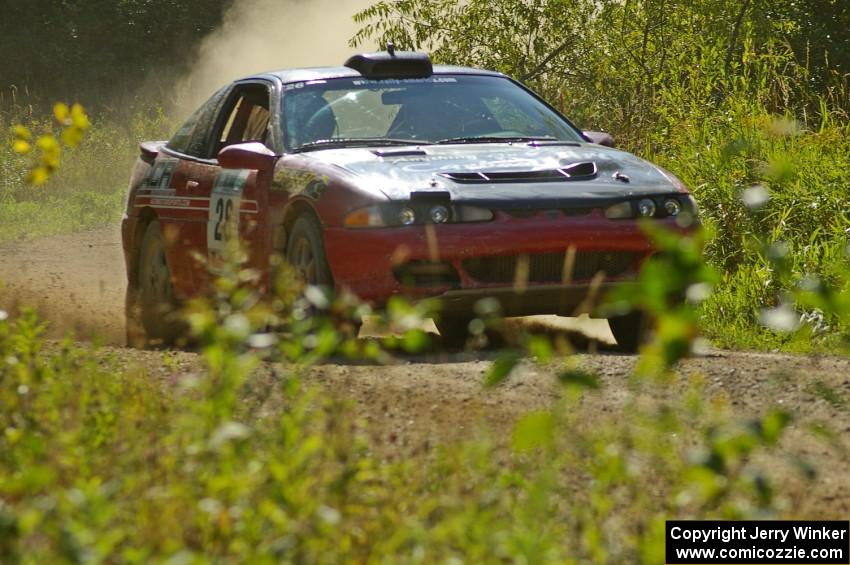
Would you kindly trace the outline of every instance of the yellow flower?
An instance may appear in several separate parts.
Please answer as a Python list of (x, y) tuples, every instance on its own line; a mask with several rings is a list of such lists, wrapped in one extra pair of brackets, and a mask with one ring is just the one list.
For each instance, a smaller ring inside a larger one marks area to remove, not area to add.
[(24, 155), (30, 152), (31, 148), (31, 144), (29, 142), (22, 139), (17, 139), (13, 144), (13, 150), (20, 155)]
[(85, 112), (83, 107), (79, 104), (74, 104), (71, 110), (71, 120), (73, 126), (82, 130), (87, 130), (90, 126), (90, 122), (86, 113)]
[(69, 127), (62, 131), (61, 135), (63, 143), (67, 146), (73, 148), (78, 146), (82, 140), (84, 133), (82, 129), (74, 127)]
[(21, 140), (28, 141), (32, 138), (32, 134), (29, 129), (21, 125), (17, 125), (13, 128), (14, 134), (17, 138)]
[(54, 105), (54, 115), (57, 121), (64, 126), (68, 125), (68, 119), (70, 111), (67, 105), (61, 102)]
[(33, 185), (38, 186), (44, 184), (48, 180), (49, 176), (49, 171), (44, 167), (36, 167), (30, 171), (30, 172), (27, 176), (27, 182)]

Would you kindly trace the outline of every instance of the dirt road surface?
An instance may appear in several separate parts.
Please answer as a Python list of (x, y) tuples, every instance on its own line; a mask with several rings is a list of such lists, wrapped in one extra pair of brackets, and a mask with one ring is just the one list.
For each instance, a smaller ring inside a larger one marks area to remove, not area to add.
[(34, 308), (50, 323), (50, 336), (63, 337), (71, 332), (82, 338), (99, 337), (112, 344), (123, 345), (125, 337), (123, 300), (126, 282), (119, 227), (64, 235), (24, 242), (7, 243), (0, 246), (0, 308), (15, 310), (23, 306)]
[[(529, 410), (549, 406), (559, 395), (552, 372), (527, 362), (496, 390), (483, 390), (482, 381), (496, 352), (429, 354), (403, 359), (395, 365), (382, 367), (330, 362), (310, 370), (309, 380), (353, 401), (375, 452), (390, 460), (429, 452), (434, 445), (471, 438), (484, 433), (505, 438), (516, 419)], [(792, 469), (779, 472), (804, 517), (844, 519), (850, 512), (850, 359), (794, 356), (712, 350), (682, 363), (678, 370), (683, 377), (702, 376), (710, 394), (725, 398), (733, 411), (744, 418), (756, 417), (774, 405), (784, 407), (797, 417), (782, 443), (783, 456), (810, 459), (818, 469), (818, 479), (806, 485)], [(124, 269), (117, 227), (102, 230), (0, 245), (0, 309), (12, 310), (21, 305), (33, 305), (51, 324), (51, 335), (58, 337), (72, 330), (82, 340), (97, 334), (110, 345), (97, 352), (124, 367), (142, 369), (167, 384), (203, 370), (199, 357), (191, 352), (172, 353), (164, 364), (164, 353), (123, 348), (124, 323), (123, 316)], [(581, 352), (579, 364), (598, 373), (603, 382), (602, 392), (587, 399), (602, 414), (621, 409), (636, 357), (609, 352), (597, 353)], [(580, 329), (604, 343), (611, 339), (606, 325), (543, 317), (533, 322), (552, 331)], [(835, 436), (831, 444), (813, 438), (811, 426), (826, 426)], [(258, 378), (271, 375), (271, 367), (264, 367)], [(779, 461), (768, 460), (767, 465), (780, 465)]]

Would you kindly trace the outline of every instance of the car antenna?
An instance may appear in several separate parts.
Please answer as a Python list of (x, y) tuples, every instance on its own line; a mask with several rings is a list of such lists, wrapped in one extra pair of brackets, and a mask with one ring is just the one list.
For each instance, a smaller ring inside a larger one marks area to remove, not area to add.
[(391, 41), (387, 43), (387, 52), (388, 52), (390, 56), (395, 56), (395, 47), (394, 43)]

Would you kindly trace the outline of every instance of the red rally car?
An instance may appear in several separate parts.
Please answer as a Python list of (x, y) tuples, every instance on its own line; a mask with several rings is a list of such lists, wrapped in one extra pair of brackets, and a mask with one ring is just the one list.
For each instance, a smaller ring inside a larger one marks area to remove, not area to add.
[[(347, 289), (379, 308), (393, 294), (441, 298), (444, 307), (436, 326), (447, 341), (462, 340), (479, 299), (497, 297), (506, 316), (541, 314), (572, 315), (593, 296), (632, 278), (654, 248), (637, 224), (645, 216), (674, 229), (687, 230), (697, 211), (686, 186), (664, 169), (614, 147), (607, 134), (583, 132), (519, 82), (497, 72), (432, 64), (426, 54), (390, 51), (352, 56), (343, 67), (284, 70), (239, 79), (218, 91), (166, 142), (144, 142), (132, 174), (122, 232), (128, 279), (127, 310), (149, 341), (172, 342), (177, 326), (164, 312), (209, 289), (210, 274), (196, 254), (215, 260), (235, 233), (249, 250), (249, 265), (261, 272), (268, 289), (275, 253), (284, 256), (310, 284)], [(638, 312), (608, 320), (615, 337), (624, 350), (637, 347), (644, 325)]]

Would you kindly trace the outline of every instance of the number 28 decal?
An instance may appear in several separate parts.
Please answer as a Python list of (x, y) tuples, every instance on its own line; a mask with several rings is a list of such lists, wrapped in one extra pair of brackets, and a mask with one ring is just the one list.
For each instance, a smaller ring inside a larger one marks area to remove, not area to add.
[(217, 197), (215, 201), (215, 215), (217, 219), (215, 223), (213, 235), (215, 241), (227, 241), (232, 237), (233, 227), (233, 214), (234, 202), (238, 199), (226, 197)]
[(224, 249), (229, 241), (238, 235), (240, 209), (242, 194), (249, 172), (248, 170), (226, 170), (219, 171), (211, 195), (209, 213), (207, 225), (207, 246), (210, 253), (219, 252)]

